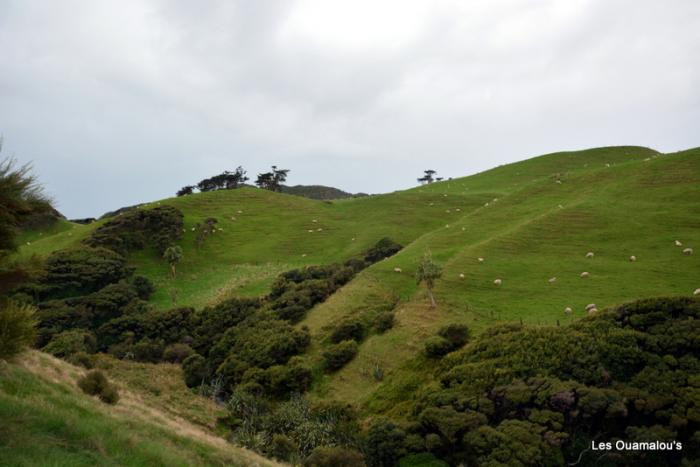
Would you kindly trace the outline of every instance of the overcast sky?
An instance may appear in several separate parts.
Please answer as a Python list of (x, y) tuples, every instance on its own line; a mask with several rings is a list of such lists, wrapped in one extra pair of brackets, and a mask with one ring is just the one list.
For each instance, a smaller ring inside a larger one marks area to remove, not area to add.
[(439, 175), (457, 177), (548, 152), (611, 145), (642, 145), (669, 152), (700, 145), (700, 0), (454, 0), (384, 0), (184, 1), (130, 0), (108, 1), (0, 0), (0, 132), (4, 137), (3, 155), (32, 163), (60, 210), (70, 217), (96, 216), (120, 206), (172, 196), (179, 187), (242, 164), (253, 177), (273, 164), (291, 169), (289, 184), (325, 184), (356, 192), (387, 192), (412, 186), (424, 168), (438, 169)]

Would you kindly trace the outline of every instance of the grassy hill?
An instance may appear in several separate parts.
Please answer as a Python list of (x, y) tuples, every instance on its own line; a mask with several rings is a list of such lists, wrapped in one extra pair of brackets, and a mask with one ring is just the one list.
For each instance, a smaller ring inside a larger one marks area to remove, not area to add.
[[(690, 295), (700, 284), (700, 218), (692, 213), (700, 213), (700, 148), (667, 155), (642, 147), (613, 147), (551, 154), (496, 168), (479, 174), (383, 195), (333, 201), (320, 201), (248, 188), (199, 194), (141, 205), (140, 210), (159, 205), (174, 205), (185, 214), (184, 256), (177, 279), (170, 279), (168, 268), (151, 250), (134, 254), (131, 259), (138, 272), (151, 278), (158, 288), (152, 302), (163, 309), (176, 304), (201, 306), (234, 296), (255, 296), (265, 294), (277, 273), (302, 266), (342, 261), (361, 253), (382, 237), (390, 237), (407, 247), (398, 254), (365, 270), (323, 304), (313, 309), (301, 324), (310, 327), (314, 341), (308, 358), (317, 359), (331, 328), (347, 316), (369, 319), (383, 309), (396, 309), (397, 325), (384, 335), (373, 335), (361, 344), (358, 357), (334, 376), (324, 376), (313, 390), (315, 395), (332, 397), (359, 404), (372, 411), (401, 411), (401, 404), (422, 382), (431, 378), (420, 355), (424, 340), (445, 323), (466, 323), (476, 332), (498, 322), (519, 321), (532, 325), (563, 323), (585, 316), (584, 306), (593, 302), (600, 308), (641, 297), (661, 295)], [(64, 222), (52, 231), (27, 233), (17, 258), (21, 260), (76, 244), (104, 221), (88, 225), (71, 225)], [(417, 287), (413, 276), (419, 259), (428, 249), (445, 270), (435, 292), (440, 307), (430, 310), (423, 290)], [(198, 251), (191, 227), (209, 217), (217, 217), (219, 230)], [(371, 376), (373, 367), (382, 367), (386, 377), (379, 383)], [(695, 247), (696, 255), (684, 256), (681, 249)], [(574, 310), (571, 316), (564, 314), (566, 306)]]
[[(0, 464), (10, 466), (50, 465), (55, 466), (131, 465), (160, 466), (224, 465), (249, 466), (268, 466), (279, 465), (249, 451), (236, 447), (217, 437), (205, 428), (160, 407), (145, 393), (135, 390), (128, 384), (117, 379), (120, 390), (121, 399), (116, 406), (109, 406), (81, 393), (75, 381), (85, 371), (41, 352), (31, 351), (21, 357), (17, 363), (9, 364), (0, 360), (0, 417), (3, 421), (0, 431)], [(199, 407), (206, 403), (190, 394), (190, 402)]]

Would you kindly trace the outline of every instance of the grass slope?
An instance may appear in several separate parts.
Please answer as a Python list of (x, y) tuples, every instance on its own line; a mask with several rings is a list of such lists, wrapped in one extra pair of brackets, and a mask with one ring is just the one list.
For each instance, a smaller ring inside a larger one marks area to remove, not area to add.
[(266, 466), (279, 465), (244, 449), (235, 447), (184, 420), (144, 405), (139, 394), (121, 387), (121, 399), (116, 406), (108, 406), (82, 393), (74, 383), (83, 370), (41, 353), (33, 351), (22, 356), (18, 364), (10, 364), (0, 361), (0, 418), (4, 421), (0, 427), (0, 464), (10, 466), (91, 466), (95, 465), (114, 466), (174, 466), (215, 465)]
[[(207, 193), (161, 201), (183, 210), (187, 229), (182, 243), (184, 254), (178, 279), (169, 279), (167, 268), (152, 252), (144, 251), (132, 257), (139, 274), (150, 276), (159, 287), (153, 303), (163, 308), (171, 305), (171, 291), (177, 291), (177, 304), (199, 306), (233, 295), (263, 295), (278, 272), (295, 267), (341, 261), (361, 252), (385, 235), (407, 246), (399, 255), (368, 268), (326, 302), (312, 310), (302, 324), (310, 327), (314, 336), (310, 358), (318, 359), (330, 329), (345, 317), (358, 316), (368, 320), (379, 311), (396, 307), (398, 325), (384, 335), (372, 335), (361, 345), (358, 358), (332, 377), (325, 377), (314, 390), (315, 394), (361, 403), (371, 410), (402, 410), (398, 401), (405, 400), (430, 374), (420, 354), (424, 339), (446, 322), (462, 322), (477, 330), (502, 321), (522, 320), (529, 324), (553, 324), (584, 316), (584, 305), (595, 302), (599, 308), (650, 295), (687, 295), (700, 286), (700, 158), (700, 149), (665, 155), (640, 147), (614, 147), (545, 155), (471, 176), (379, 196), (324, 202), (252, 189)], [(427, 249), (446, 267), (435, 291), (440, 307), (433, 311), (412, 277), (420, 257)], [(20, 255), (43, 254), (79, 241), (98, 223), (44, 237), (22, 247)], [(197, 252), (191, 227), (208, 217), (217, 217), (221, 229)], [(382, 383), (374, 380), (371, 370), (379, 365), (387, 375)], [(696, 255), (684, 256), (675, 239), (696, 250)], [(572, 318), (562, 312), (567, 305), (575, 309)], [(584, 270), (591, 274), (586, 280), (579, 276)], [(493, 285), (496, 278), (503, 279), (500, 288)], [(595, 253), (594, 259), (584, 257), (589, 250)]]

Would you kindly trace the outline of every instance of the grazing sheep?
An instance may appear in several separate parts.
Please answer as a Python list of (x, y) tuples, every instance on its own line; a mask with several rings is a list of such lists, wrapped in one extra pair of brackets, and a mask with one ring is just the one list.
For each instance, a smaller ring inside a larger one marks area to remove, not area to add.
[(606, 167), (610, 167), (610, 164), (608, 163), (606, 163)]
[(693, 295), (700, 295), (700, 288), (696, 289), (693, 293)]
[(691, 248), (686, 248), (683, 250), (683, 254), (687, 256), (689, 256), (693, 254), (693, 249)]
[(586, 258), (592, 258), (594, 257), (594, 253), (593, 252), (589, 252), (586, 254)]
[(313, 230), (308, 230), (309, 233), (313, 233), (315, 231)]
[(556, 277), (552, 277), (547, 281), (550, 283), (554, 283), (557, 279)]
[(502, 284), (502, 280), (500, 279), (496, 279), (495, 278), (494, 283), (496, 286), (500, 286)]
[(589, 315), (594, 314), (598, 312), (598, 309), (596, 308), (592, 308), (588, 310), (588, 313)]
[(588, 278), (590, 276), (589, 272), (582, 272), (580, 275), (581, 278)]
[(323, 230), (322, 228), (318, 228), (317, 231), (319, 232)]
[(238, 210), (237, 212), (238, 214), (242, 214), (244, 212), (242, 210)]
[(446, 213), (450, 213), (451, 212), (448, 208), (446, 211)]
[(631, 262), (635, 262), (637, 259), (635, 255), (633, 255), (629, 257), (629, 259)]
[(557, 185), (558, 184), (561, 184), (562, 183), (561, 180), (556, 180)]
[(484, 258), (480, 257), (478, 258), (478, 262), (482, 263), (484, 262)]
[(462, 273), (460, 273), (459, 276), (460, 279), (464, 279), (465, 277), (466, 276)]
[(675, 240), (675, 245), (680, 247), (681, 245), (682, 247), (682, 242), (678, 241), (680, 240)]
[(462, 210), (460, 208), (456, 208), (456, 211), (459, 212)]
[(596, 304), (592, 303), (589, 303), (585, 308), (586, 311), (588, 311), (596, 308)]
[(445, 228), (450, 228), (450, 226), (451, 225), (447, 224), (446, 223)]
[(351, 241), (355, 241), (356, 239), (354, 236), (351, 240)]
[(462, 227), (461, 230), (464, 231), (467, 229), (464, 227)]
[(313, 219), (312, 221), (313, 223), (317, 223), (318, 222), (317, 219)]
[(558, 208), (563, 209), (563, 205), (559, 204), (558, 207)]
[(396, 266), (393, 270), (395, 271), (393, 272), (400, 273), (402, 272), (402, 269), (397, 267)]
[(567, 307), (564, 309), (564, 313), (568, 315), (572, 314), (573, 311), (571, 307)]
[(302, 254), (302, 257), (306, 257), (308, 255), (306, 254)]
[(488, 207), (489, 205), (488, 201), (487, 203), (484, 204), (484, 207)]

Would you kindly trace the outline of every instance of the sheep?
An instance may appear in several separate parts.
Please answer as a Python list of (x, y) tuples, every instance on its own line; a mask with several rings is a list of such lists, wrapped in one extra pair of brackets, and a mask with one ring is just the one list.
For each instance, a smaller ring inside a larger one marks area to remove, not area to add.
[(458, 212), (461, 212), (461, 209), (460, 208), (456, 208), (457, 213)]
[(462, 227), (461, 230), (464, 231), (467, 229), (464, 227)]
[(635, 262), (637, 259), (635, 255), (631, 255), (629, 258), (629, 259), (631, 262)]
[(309, 233), (313, 233), (314, 231), (315, 230), (310, 230), (312, 229), (308, 230)]
[(556, 277), (552, 277), (547, 281), (550, 283), (554, 283), (557, 279)]
[(683, 254), (687, 256), (689, 256), (693, 254), (693, 249), (691, 248), (686, 248), (683, 250)]
[(31, 245), (31, 242), (26, 242), (27, 246)]
[(588, 310), (588, 313), (589, 315), (594, 314), (598, 312), (598, 309), (596, 308), (592, 308)]
[(478, 262), (482, 263), (484, 262), (484, 258), (480, 257), (478, 258)]
[(303, 255), (302, 253), (302, 257), (306, 257), (308, 255), (304, 253)]
[(592, 258), (594, 257), (594, 253), (592, 252), (587, 252), (586, 257), (587, 258)]
[(402, 271), (402, 269), (398, 267), (396, 267), (392, 270), (397, 273), (401, 273)]
[(494, 283), (496, 286), (500, 286), (502, 284), (502, 280), (499, 278), (500, 279), (496, 279), (495, 278)]
[(450, 213), (452, 212), (448, 209), (447, 208), (446, 213)]
[(313, 219), (312, 221), (313, 223), (317, 223), (318, 222), (317, 219)]
[(567, 307), (564, 309), (564, 313), (568, 315), (570, 315), (573, 311), (571, 307)]
[(322, 228), (318, 228), (317, 231), (319, 232), (323, 230)]
[(585, 311), (589, 311), (589, 310), (597, 308), (596, 305), (597, 304), (591, 303), (585, 307)]
[(238, 214), (242, 214), (244, 212), (242, 210), (238, 210), (237, 212)]
[(696, 289), (693, 293), (693, 295), (700, 295), (700, 288)]
[(606, 163), (606, 167), (608, 167), (609, 169), (610, 165), (609, 163), (608, 163)]
[(585, 271), (580, 274), (581, 279), (582, 278), (588, 278), (590, 276), (589, 272), (585, 272)]
[(354, 236), (351, 240), (351, 241), (355, 241), (356, 239)]
[(563, 205), (559, 204), (558, 207), (559, 209), (563, 209)]
[(679, 247), (683, 245), (682, 242), (678, 241), (680, 240), (675, 240), (675, 246), (678, 246)]
[(465, 277), (466, 276), (462, 273), (460, 273), (459, 276), (460, 279), (464, 279)]
[(447, 224), (446, 223), (445, 228), (450, 228), (450, 226), (451, 225)]
[(556, 180), (557, 185), (558, 184), (562, 184), (562, 181), (560, 180)]

